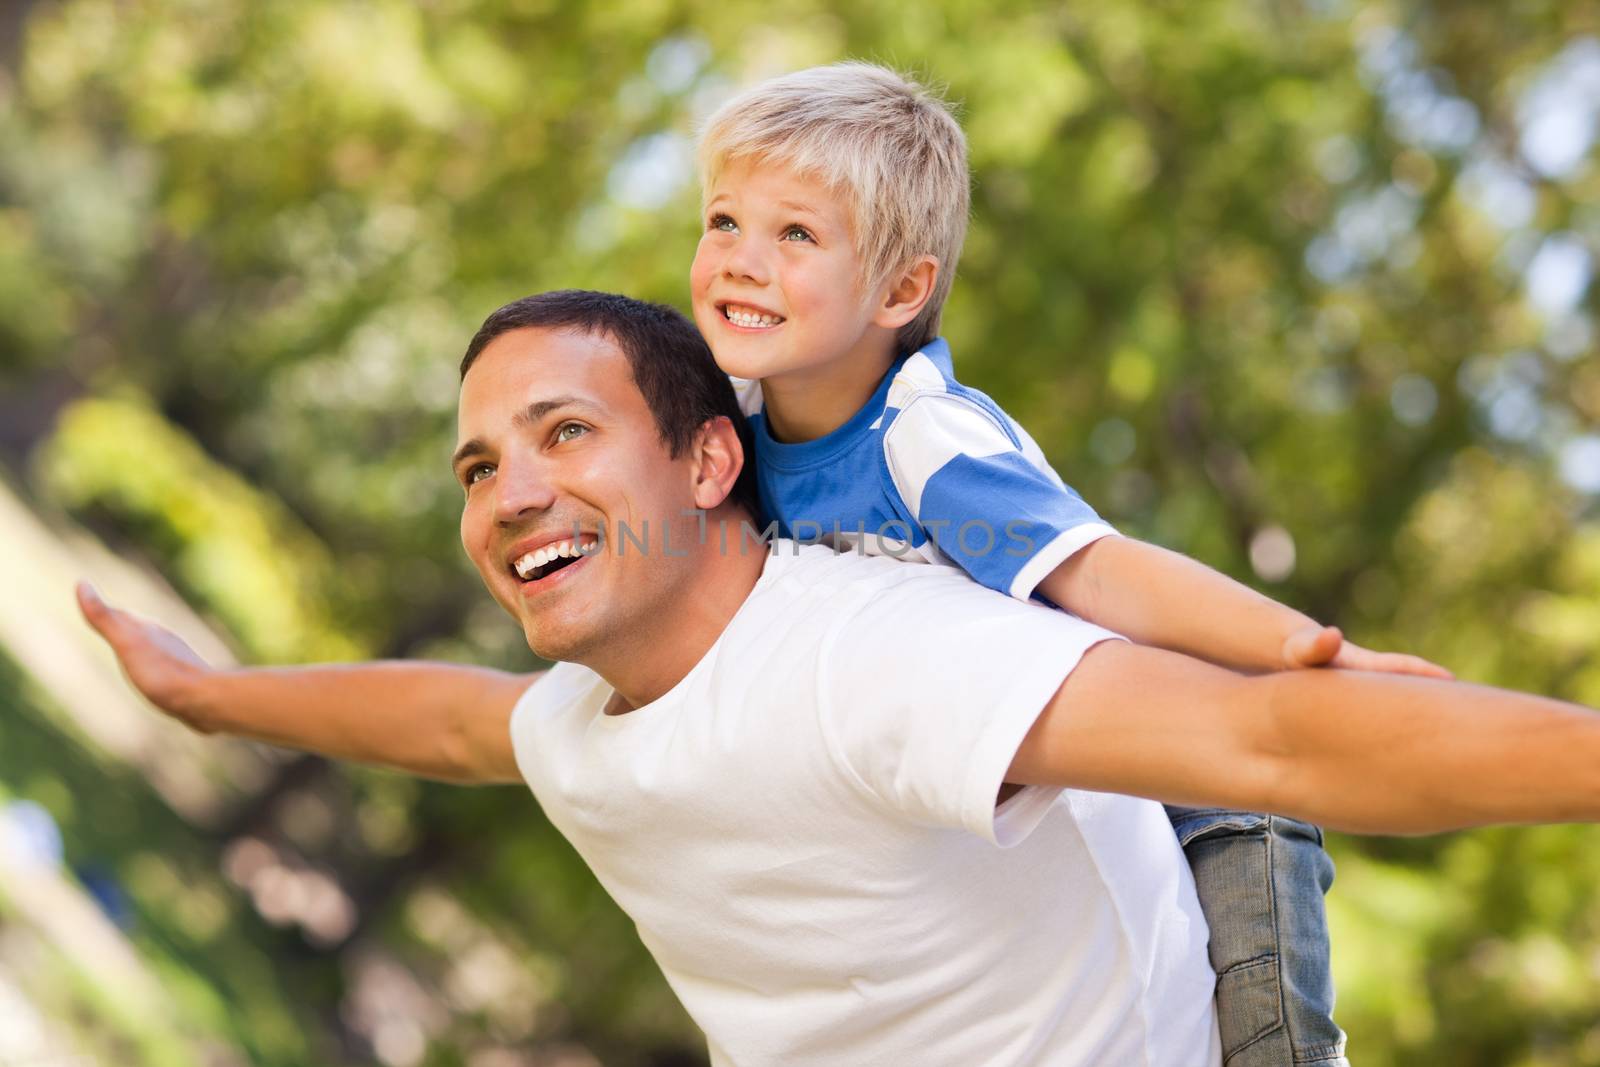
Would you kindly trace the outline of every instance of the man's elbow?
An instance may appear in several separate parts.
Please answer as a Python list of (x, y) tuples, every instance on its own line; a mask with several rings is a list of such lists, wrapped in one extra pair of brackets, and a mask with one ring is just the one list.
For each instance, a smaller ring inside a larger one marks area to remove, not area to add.
[(1317, 721), (1320, 704), (1307, 698), (1307, 687), (1326, 685), (1332, 672), (1311, 669), (1278, 672), (1249, 679), (1245, 684), (1259, 688), (1258, 721), (1251, 725), (1246, 763), (1251, 773), (1249, 809), (1281, 814), (1347, 833), (1413, 835), (1439, 831), (1437, 814), (1417, 812), (1392, 801), (1393, 795), (1404, 790), (1405, 782), (1377, 781), (1367, 774), (1353, 774), (1353, 770), (1366, 762), (1362, 741), (1346, 732), (1330, 732), (1326, 723)]
[(509, 738), (509, 731), (504, 735), (484, 736), (483, 732), (464, 728), (453, 732), (443, 754), (441, 780), (463, 785), (488, 785), (521, 783), (522, 779)]
[(1231, 761), (1240, 777), (1240, 808), (1318, 821), (1312, 816), (1322, 789), (1317, 780), (1314, 752), (1309, 752), (1301, 720), (1305, 710), (1295, 705), (1292, 685), (1286, 685), (1287, 674), (1282, 672), (1243, 679), (1240, 684), (1248, 691), (1238, 705), (1253, 710), (1248, 717), (1235, 723), (1234, 747), (1237, 756)]

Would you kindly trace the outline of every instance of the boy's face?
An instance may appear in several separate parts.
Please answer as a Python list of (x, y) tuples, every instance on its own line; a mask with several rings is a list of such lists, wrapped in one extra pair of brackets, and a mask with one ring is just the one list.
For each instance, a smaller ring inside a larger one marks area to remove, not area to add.
[(875, 299), (862, 289), (862, 263), (855, 246), (847, 202), (824, 185), (785, 168), (750, 160), (738, 160), (726, 166), (713, 182), (705, 211), (705, 227), (691, 270), (692, 314), (722, 370), (738, 377), (763, 379), (821, 369), (840, 360), (859, 361), (892, 354), (894, 330), (874, 324)]

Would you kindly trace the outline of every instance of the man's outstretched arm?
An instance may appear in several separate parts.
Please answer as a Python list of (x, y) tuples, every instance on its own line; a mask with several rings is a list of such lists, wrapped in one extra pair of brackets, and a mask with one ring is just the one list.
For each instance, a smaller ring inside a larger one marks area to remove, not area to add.
[(1427, 833), (1488, 824), (1600, 820), (1600, 716), (1586, 708), (1549, 699), (1453, 681), (1349, 671), (1294, 671), (1248, 678), (1171, 652), (1108, 641), (1090, 650), (1047, 705), (1015, 755), (1006, 780), (1024, 784), (1053, 784), (1143, 796), (1175, 803), (1279, 812), (1350, 832)]
[(110, 644), (132, 684), (158, 708), (201, 733), (223, 733), (305, 750), (337, 759), (376, 764), (427, 777), (462, 783), (519, 782), (508, 723), (515, 703), (538, 675), (519, 675), (485, 668), (422, 662), (383, 662), (286, 668), (212, 669), (166, 628), (107, 605), (86, 582), (77, 589), (79, 605), (90, 624)]

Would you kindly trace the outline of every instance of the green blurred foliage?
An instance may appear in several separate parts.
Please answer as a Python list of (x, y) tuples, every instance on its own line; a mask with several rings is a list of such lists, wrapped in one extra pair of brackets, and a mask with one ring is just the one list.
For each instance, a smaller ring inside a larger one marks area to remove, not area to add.
[(330, 614), (323, 591), (333, 585), (334, 565), (326, 545), (307, 531), (276, 499), (255, 489), (240, 476), (211, 459), (171, 423), (138, 401), (98, 398), (78, 401), (62, 413), (38, 472), (60, 503), (81, 514), (104, 513), (115, 517), (125, 535), (159, 558), (194, 597), (212, 608), (254, 661), (303, 662), (366, 658), (363, 643)]
[[(314, 1049), (334, 1050), (328, 1034), (304, 1026), (295, 1004), (296, 987), (273, 954), (283, 951), (281, 941), (227, 885), (218, 869), (217, 842), (175, 816), (135, 768), (112, 766), (64, 728), (63, 715), (9, 658), (0, 655), (0, 810), (16, 799), (48, 808), (65, 839), (64, 861), (69, 871), (113, 871), (126, 898), (130, 942), (171, 1002), (155, 1012), (133, 1014), (121, 991), (107, 986), (93, 959), (71, 958), (60, 952), (28, 953), (26, 935), (10, 930), (13, 941), (0, 956), (7, 965), (25, 960), (28, 993), (73, 1026), (75, 1036), (96, 1062), (188, 1067), (205, 1062), (207, 1048), (237, 1048), (254, 1063), (292, 1065), (312, 1062)], [(9, 887), (0, 878), (0, 929), (14, 908)]]
[[(1536, 136), (1542, 108), (1594, 95), (1600, 13), (1558, 0), (1502, 5), (1330, 0), (1070, 5), (729, 0), (712, 8), (668, 0), (282, 2), (62, 0), (20, 4), (9, 17), (23, 32), (0, 72), (0, 444), (28, 462), (37, 488), (160, 567), (258, 659), (434, 654), (525, 668), (519, 636), (481, 592), (455, 541), (458, 498), (447, 472), (459, 355), (481, 317), (500, 303), (545, 288), (586, 285), (684, 305), (698, 215), (690, 153), (694, 123), (735, 87), (771, 73), (848, 56), (884, 60), (946, 87), (969, 133), (975, 180), (974, 222), (945, 324), (962, 373), (1026, 423), (1067, 478), (1124, 530), (1180, 549), (1380, 646), (1416, 650), (1473, 679), (1600, 705), (1600, 438), (1593, 265), (1600, 252), (1600, 176), (1591, 132), (1563, 164)], [(482, 1049), (588, 1049), (607, 1064), (692, 1062), (696, 1040), (623, 920), (523, 793), (395, 786), (386, 775), (321, 771), (295, 786), (335, 810), (340, 830), (296, 844), (355, 886), (363, 920), (348, 943), (326, 948), (265, 927), (235, 900), (228, 922), (277, 947), (260, 981), (354, 1061), (410, 1062), (416, 1041), (356, 1021), (362, 960), (380, 948), (418, 975), (427, 1063), (464, 1063)], [(1354, 1056), (1362, 1064), (1600, 1065), (1599, 840), (1590, 828), (1552, 827), (1401, 841), (1336, 840), (1335, 963)], [(294, 837), (275, 793), (248, 832)], [(1577, 292), (1551, 295), (1548, 266), (1577, 256)], [(179, 848), (180, 829), (155, 819), (137, 829), (156, 849)], [(198, 956), (188, 986), (239, 1003)], [(264, 1062), (299, 1062), (241, 1033), (235, 1037)]]

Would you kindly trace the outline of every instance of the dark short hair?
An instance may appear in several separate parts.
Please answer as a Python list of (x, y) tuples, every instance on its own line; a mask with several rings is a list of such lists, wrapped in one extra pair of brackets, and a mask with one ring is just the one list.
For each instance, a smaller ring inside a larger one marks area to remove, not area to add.
[(483, 350), (500, 335), (521, 328), (570, 329), (608, 336), (628, 359), (633, 379), (652, 413), (661, 439), (674, 459), (682, 455), (706, 421), (719, 416), (731, 419), (744, 449), (745, 463), (729, 496), (756, 518), (761, 516), (754, 472), (753, 439), (728, 377), (718, 369), (709, 349), (693, 324), (674, 308), (610, 293), (581, 290), (558, 290), (533, 295), (506, 304), (488, 316), (471, 341), (459, 366), (462, 380)]

